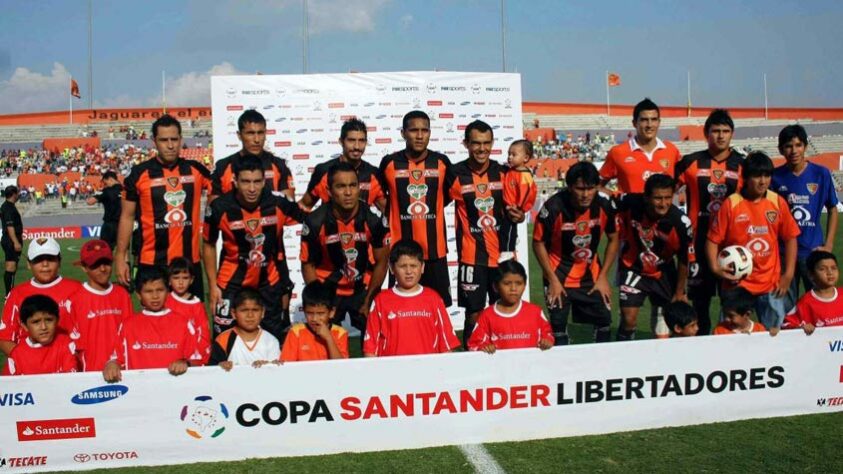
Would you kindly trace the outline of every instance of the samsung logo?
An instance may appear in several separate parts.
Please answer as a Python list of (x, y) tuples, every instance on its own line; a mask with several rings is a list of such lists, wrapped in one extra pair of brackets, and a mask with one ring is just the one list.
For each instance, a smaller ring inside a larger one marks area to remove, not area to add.
[(121, 385), (106, 385), (103, 386), (92, 388), (79, 393), (72, 398), (71, 402), (78, 405), (98, 404), (119, 398), (128, 392), (128, 387)]

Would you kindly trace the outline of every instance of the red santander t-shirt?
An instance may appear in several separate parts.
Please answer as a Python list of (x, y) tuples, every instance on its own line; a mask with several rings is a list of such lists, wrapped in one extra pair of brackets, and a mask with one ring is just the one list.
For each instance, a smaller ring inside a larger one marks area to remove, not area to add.
[(115, 348), (115, 358), (122, 368), (128, 370), (166, 368), (173, 362), (180, 359), (188, 360), (194, 365), (203, 358), (196, 348), (196, 332), (191, 327), (188, 317), (166, 308), (156, 312), (147, 310), (136, 313), (123, 322)]
[(555, 341), (550, 324), (539, 306), (522, 300), (512, 314), (506, 314), (499, 311), (496, 304), (491, 305), (481, 312), (477, 319), (475, 327), (468, 342), (468, 350), (475, 351), (491, 343), (498, 349), (536, 348), (541, 339)]

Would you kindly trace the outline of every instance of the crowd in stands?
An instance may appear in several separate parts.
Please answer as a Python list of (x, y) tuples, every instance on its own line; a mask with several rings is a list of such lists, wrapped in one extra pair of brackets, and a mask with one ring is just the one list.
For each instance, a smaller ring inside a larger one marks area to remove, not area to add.
[(608, 135), (602, 135), (597, 131), (593, 136), (587, 132), (586, 134), (575, 136), (571, 133), (557, 135), (557, 139), (545, 143), (540, 140), (533, 142), (533, 146), (536, 158), (565, 159), (577, 159), (581, 161), (601, 161), (611, 147), (615, 145), (615, 139), (614, 134)]

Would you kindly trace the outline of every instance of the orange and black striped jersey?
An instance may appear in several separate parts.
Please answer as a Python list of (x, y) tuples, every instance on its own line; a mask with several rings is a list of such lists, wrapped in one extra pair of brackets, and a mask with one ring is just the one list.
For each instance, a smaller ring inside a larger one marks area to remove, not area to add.
[(565, 288), (587, 288), (593, 286), (600, 272), (601, 264), (597, 254), (601, 238), (605, 234), (615, 234), (617, 230), (617, 220), (616, 209), (611, 201), (599, 195), (595, 196), (589, 208), (583, 211), (576, 210), (572, 203), (572, 197), (567, 189), (558, 192), (546, 201), (539, 213), (534, 228), (533, 240), (543, 242), (546, 247), (551, 265)]
[(200, 262), (199, 237), (202, 217), (200, 207), (202, 191), (210, 192), (211, 186), (210, 172), (198, 162), (179, 158), (172, 166), (165, 166), (156, 158), (135, 165), (124, 182), (123, 200), (136, 202), (136, 220), (139, 224), (139, 229), (135, 235), (140, 241), (139, 264), (165, 266), (176, 257), (187, 257), (192, 263)]
[(483, 172), (475, 172), (469, 165), (469, 159), (452, 166), (448, 172), (446, 183), (448, 191), (456, 206), (456, 233), (458, 258), (461, 263), (497, 268), (500, 255), (501, 225), (503, 219), (507, 219), (505, 208), (503, 184), (506, 168), (494, 160), (489, 160), (489, 165)]
[(349, 296), (367, 289), (375, 263), (373, 250), (389, 246), (389, 235), (382, 219), (361, 202), (358, 211), (348, 222), (337, 218), (330, 205), (322, 205), (307, 217), (302, 228), (300, 258), (302, 262), (315, 265), (317, 277), (320, 281), (328, 281), (337, 285), (337, 295)]
[[(385, 198), (384, 192), (377, 174), (378, 169), (374, 166), (364, 160), (360, 160), (360, 163), (356, 169), (358, 177), (360, 191), (360, 195), (359, 199), (370, 206), (375, 205), (379, 199)], [(307, 192), (315, 200), (320, 200), (324, 203), (330, 201), (330, 191), (328, 187), (328, 171), (335, 165), (341, 161), (341, 157), (337, 157), (326, 162), (318, 164), (315, 168), (307, 187)]]
[(228, 286), (260, 288), (278, 283), (280, 279), (276, 262), (283, 257), (283, 228), (289, 220), (300, 222), (304, 220), (304, 214), (298, 206), (283, 197), (275, 196), (266, 189), (255, 209), (246, 209), (239, 203), (234, 192), (227, 193), (212, 202), (209, 206), (203, 231), (205, 241), (214, 244), (222, 233), (223, 242), (217, 279), (217, 286), (225, 290)]
[[(292, 174), (283, 159), (264, 151), (260, 156), (265, 171), (266, 187), (271, 190), (273, 194), (279, 195), (286, 190), (295, 188)], [(234, 176), (233, 164), (240, 158), (240, 151), (216, 162), (212, 178), (213, 183), (212, 190), (212, 195), (217, 196), (224, 194), (232, 190), (235, 177)]]
[(642, 195), (633, 194), (622, 197), (618, 207), (618, 216), (621, 245), (620, 268), (631, 270), (640, 275), (657, 279), (661, 278), (662, 272), (667, 266), (673, 267), (674, 256), (682, 263), (695, 262), (693, 232), (690, 219), (677, 206), (671, 205), (666, 216), (652, 219), (646, 211), (647, 203)]
[[(675, 168), (675, 177), (678, 182), (686, 186), (687, 215), (691, 220), (696, 237), (698, 243), (704, 244), (707, 234), (711, 217), (717, 214), (724, 200), (730, 195), (741, 189), (743, 182), (741, 174), (741, 167), (743, 160), (743, 156), (733, 150), (726, 159), (720, 162), (713, 160), (707, 149), (684, 156), (677, 164)], [(696, 250), (702, 251), (703, 247)]]
[(414, 240), (423, 246), (425, 260), (434, 260), (447, 257), (445, 216), (444, 208), (451, 200), (445, 185), (446, 171), (452, 165), (447, 156), (430, 150), (425, 159), (417, 161), (409, 161), (403, 150), (383, 157), (379, 170), (388, 198), (389, 229), (394, 243), (404, 238)]

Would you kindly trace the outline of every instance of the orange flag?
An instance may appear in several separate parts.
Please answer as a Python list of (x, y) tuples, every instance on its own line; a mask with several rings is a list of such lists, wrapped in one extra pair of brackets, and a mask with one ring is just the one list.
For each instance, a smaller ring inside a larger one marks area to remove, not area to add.
[(78, 82), (71, 78), (70, 83), (70, 92), (72, 96), (77, 98), (81, 98)]
[(607, 81), (608, 79), (608, 85), (611, 87), (616, 87), (621, 85), (621, 78), (619, 74), (613, 73), (609, 73), (608, 76)]

